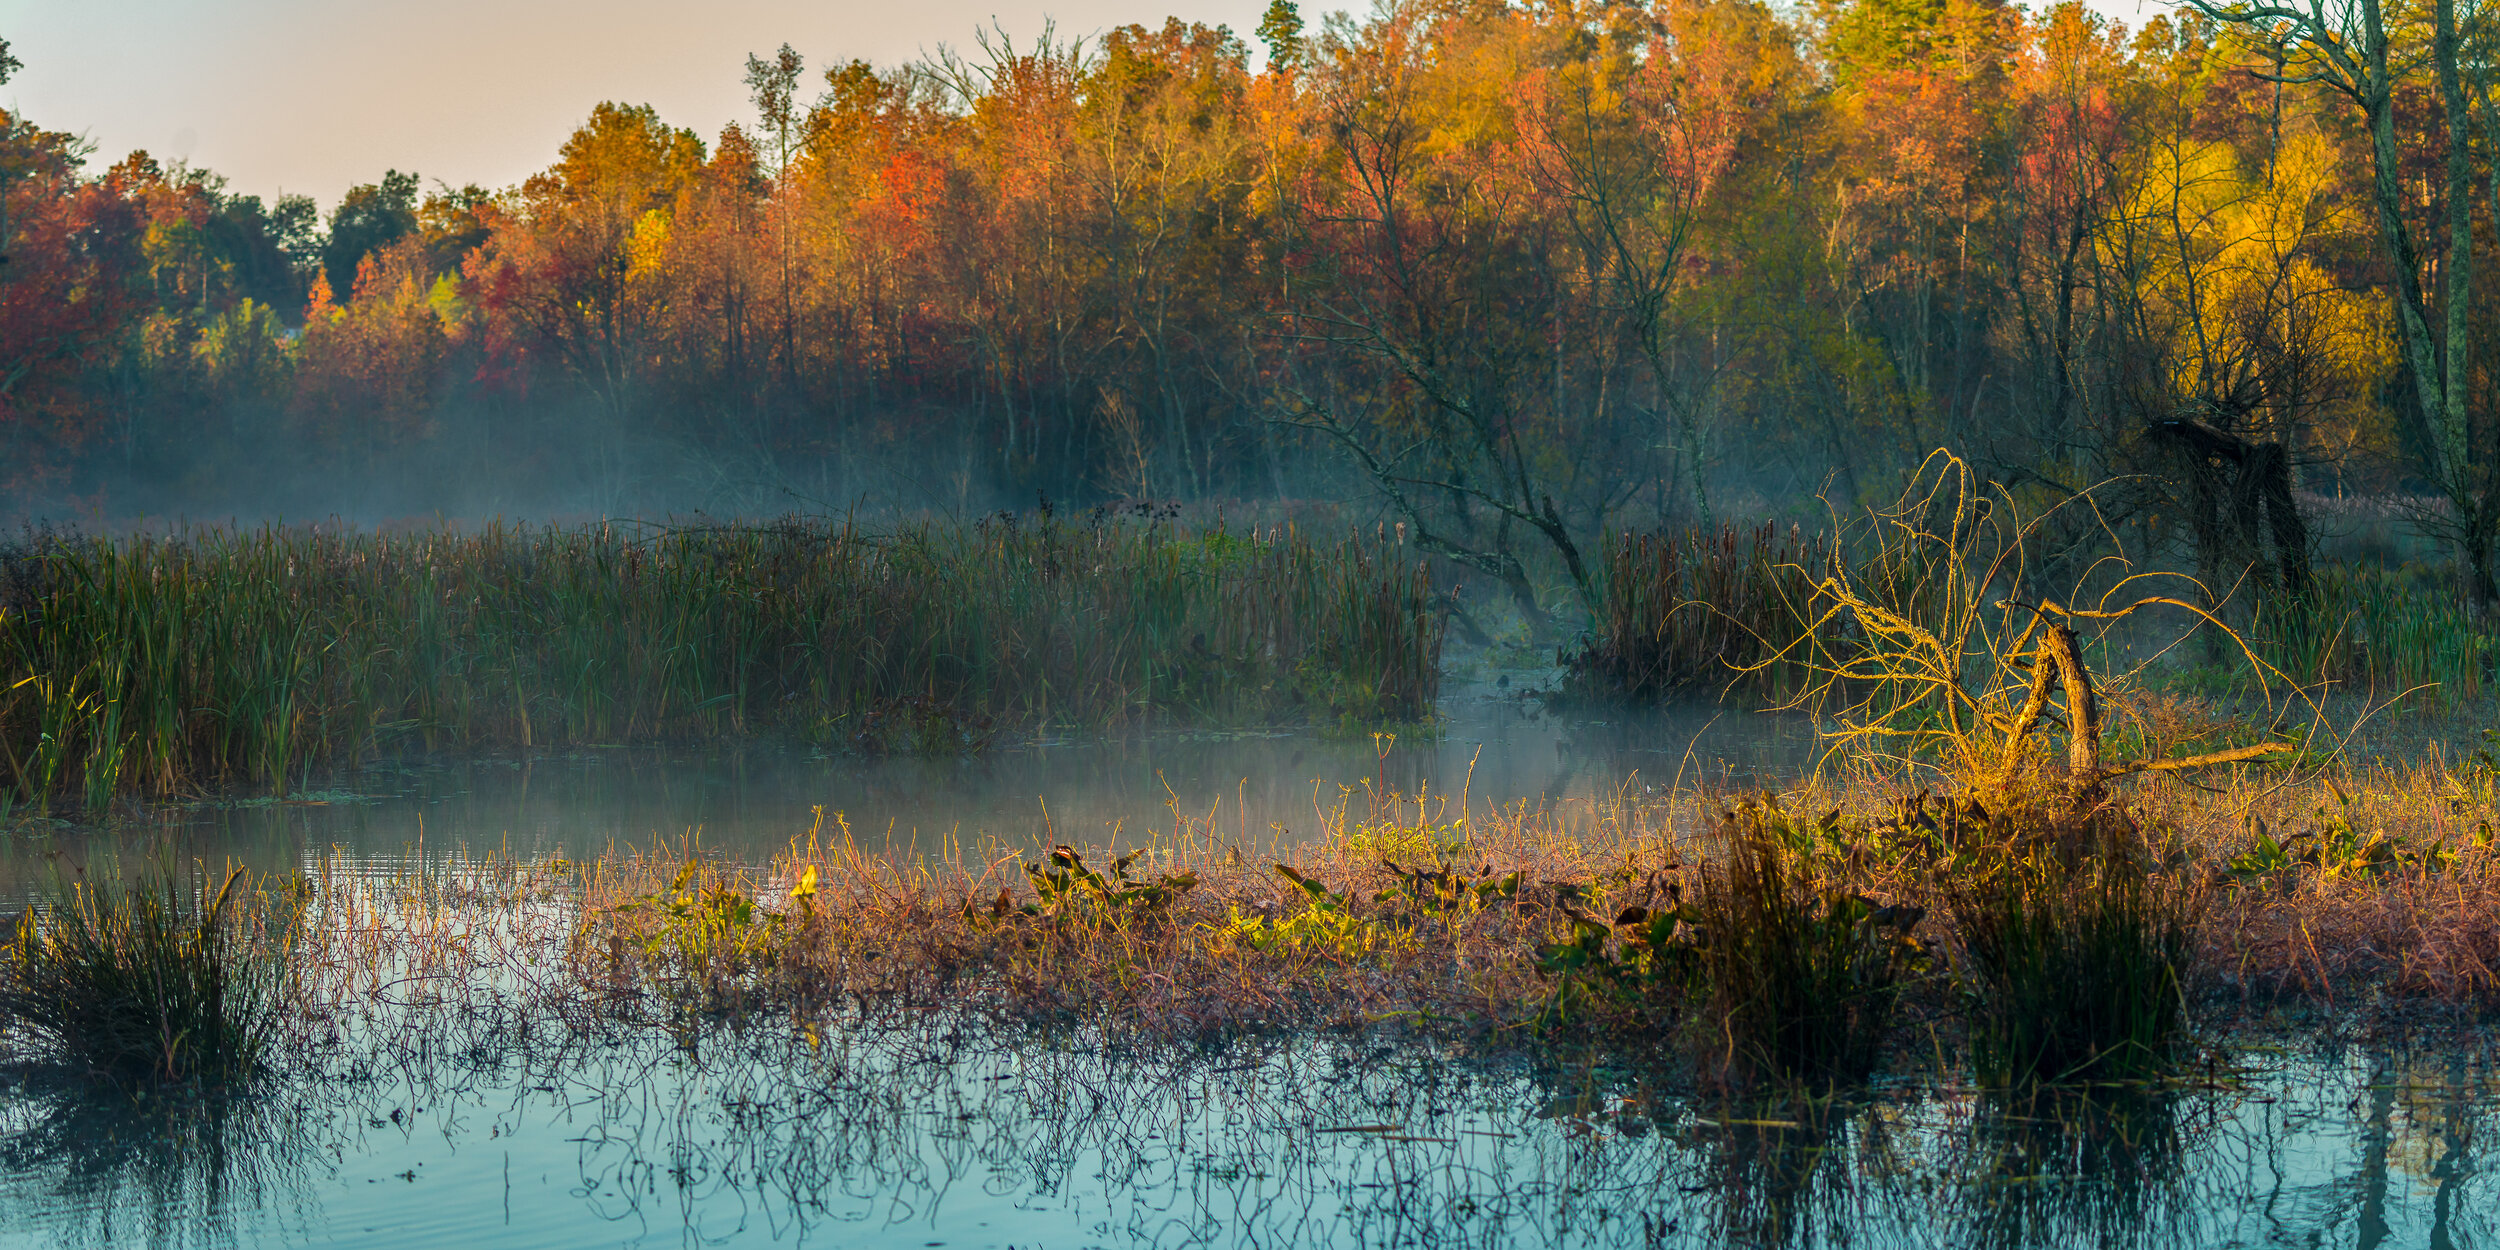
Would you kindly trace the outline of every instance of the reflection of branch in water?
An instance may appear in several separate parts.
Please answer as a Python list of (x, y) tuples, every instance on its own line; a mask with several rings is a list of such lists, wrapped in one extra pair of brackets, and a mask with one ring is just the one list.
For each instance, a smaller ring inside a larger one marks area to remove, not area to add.
[(1748, 1246), (1812, 1245), (1835, 1228), (1878, 1230), (1891, 1223), (1881, 1202), (1888, 1197), (1899, 1207), (1904, 1194), (1887, 1192), (1901, 1178), (1893, 1168), (1878, 1165), (1892, 1156), (1893, 1125), (1887, 1109), (1869, 1101), (1795, 1099), (1766, 1104), (1729, 1104), (1698, 1108), (1683, 1136), (1698, 1156), (1707, 1191), (1715, 1197), (1714, 1224), (1725, 1244)]
[[(1096, 1036), (993, 1032), (965, 1019), (934, 1018), (913, 1029), (823, 1032), (817, 1045), (764, 1029), (687, 1035), (481, 1029), (441, 1034), (416, 1054), (407, 1032), (329, 1055), (318, 1074), (222, 1111), (0, 1090), (0, 1147), (13, 1209), (47, 1212), (66, 1242), (102, 1243), (174, 1228), (169, 1240), (272, 1240), (267, 1231), (343, 1223), (359, 1211), (320, 1211), (315, 1183), (412, 1144), (485, 1140), (561, 1177), (514, 1228), (604, 1220), (611, 1236), (849, 1244), (1021, 1236), (1115, 1245), (1925, 1246), (1950, 1229), (1953, 1245), (2219, 1245), (2251, 1235), (2249, 1182), (2269, 1170), (2290, 1179), (2266, 1206), (2352, 1224), (2362, 1189), (2349, 1170), (2301, 1171), (2363, 1125), (2370, 1077), (2309, 1063), (2272, 1076), (2268, 1096), (2309, 1101), (2285, 1116), (2233, 1089), (2064, 1092), (2021, 1104), (1914, 1086), (1790, 1104), (1703, 1104), (1632, 1075), (1545, 1073), (1355, 1035), (1245, 1038), (1220, 1047), (1117, 1049)], [(2385, 1186), (2381, 1217), (2395, 1245), (2437, 1225), (2458, 1246), (2495, 1231), (2457, 1120), (2399, 1101), (2402, 1145), (2382, 1155), (2437, 1184)], [(2481, 1077), (2440, 1088), (2440, 1108), (2489, 1103)], [(495, 1196), (470, 1194), (479, 1226), (498, 1223)]]
[[(567, 941), (576, 914), (540, 871), (488, 864), (475, 880), (406, 880), (309, 914), (322, 950), (348, 953), (312, 973), (310, 1016), (276, 1077), (226, 1105), (114, 1098), (0, 1078), (0, 1205), (71, 1242), (303, 1240), (290, 1232), (359, 1217), (381, 1191), (348, 1190), (323, 1212), (321, 1183), (385, 1158), (492, 1142), (561, 1181), (526, 1194), (514, 1229), (604, 1220), (615, 1239), (893, 1241), (1041, 1239), (1111, 1245), (1934, 1245), (1942, 1227), (1973, 1245), (2225, 1244), (2257, 1240), (2283, 1210), (2351, 1229), (2368, 1190), (2389, 1244), (2493, 1240), (2491, 1184), (2473, 1164), (2465, 1109), (2490, 1104), (2487, 1066), (2443, 1084), (2439, 1112), (2391, 1102), (2373, 1155), (2352, 1138), (2390, 1078), (2308, 1059), (2243, 1079), (2282, 1101), (2260, 1104), (2236, 1088), (2066, 1094), (2022, 1106), (1923, 1086), (1882, 1087), (1785, 1106), (1696, 1104), (1665, 1074), (1596, 1066), (1555, 1072), (1392, 1029), (1235, 1035), (1227, 1042), (1144, 1044), (1129, 1033), (1003, 1028), (970, 1009), (809, 1018), (799, 1032), (758, 1012), (733, 1025), (592, 995), (536, 958)], [(502, 912), (459, 904), (490, 872), (510, 875), (520, 901)], [(496, 1197), (479, 1191), (434, 1214), (495, 1224)], [(2267, 1173), (2285, 1178), (2262, 1200), (2248, 1192)]]

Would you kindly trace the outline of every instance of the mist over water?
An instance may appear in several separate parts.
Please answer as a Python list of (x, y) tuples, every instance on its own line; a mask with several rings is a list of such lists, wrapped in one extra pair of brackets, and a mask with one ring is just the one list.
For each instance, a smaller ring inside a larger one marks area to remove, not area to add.
[[(694, 97), (618, 80), (563, 106), (526, 172), (489, 187), (384, 164), (324, 201), (227, 183), (186, 121), (158, 153), (92, 150), (79, 116), (0, 117), (0, 921), (14, 978), (94, 900), (150, 879), (176, 899), (255, 867), (269, 908), (94, 944), (98, 1013), (145, 1017), (226, 933), (320, 954), (276, 1065), (225, 1091), (111, 1084), (26, 1008), (0, 1022), (0, 1245), (1781, 1246), (2468, 1246), (2500, 1241), (2492, 1032), (2415, 1026), (2492, 993), (2500, 472), (2489, 382), (2473, 196), (2372, 203), (2368, 186), (2489, 184), (2479, 116), (2500, 9), (2358, 32), (2197, 4), (2126, 30), (2084, 5), (1396, 4), (1336, 15), (1275, 0), (1243, 22), (1135, 11), (1098, 33), (1012, 21), (902, 61), (843, 45), (758, 44)], [(1763, 796), (1706, 862), (1662, 819), (1609, 861), (1574, 841), (1608, 816), (1806, 779), (1838, 711), (1860, 692), (1858, 756), (2002, 761), (1926, 791), (1853, 794), (1811, 828)], [(728, 17), (687, 11), (565, 44), (452, 21), (432, 125), (481, 105), (458, 79), (528, 48), (562, 81), (642, 24), (723, 48)], [(1055, 845), (1190, 848), (1157, 877), (1019, 868)], [(2091, 599), (2157, 571), (2185, 622), (2142, 647)], [(2065, 1008), (2083, 1060), (1989, 1072), (1986, 1049)], [(1503, 864), (1457, 864), (1444, 822), (1525, 809)], [(1285, 862), (1389, 808), (1398, 840), (1330, 841), (1324, 884)], [(1830, 1025), (1848, 1062), (1786, 1067), (1787, 1034)], [(750, 874), (807, 837), (865, 852)], [(2349, 43), (2397, 82), (2337, 83)], [(381, 61), (340, 51), (285, 92)], [(1103, 1007), (1141, 986), (1161, 1033)], [(2392, 690), (2455, 721), (2381, 717)], [(2037, 929), (2039, 963), (1980, 946)], [(2305, 729), (2270, 682), (2304, 683)]]
[(235, 793), (164, 807), (144, 821), (56, 839), (0, 839), (0, 875), (16, 898), (40, 892), (57, 873), (59, 856), (296, 869), (335, 855), (342, 867), (383, 870), (457, 852), (581, 858), (686, 838), (740, 862), (761, 863), (808, 835), (822, 810), (825, 840), (848, 834), (864, 849), (909, 857), (996, 846), (1034, 853), (1056, 842), (1120, 848), (1181, 835), (1242, 847), (1246, 856), (1315, 839), (1334, 810), (1359, 823), (1380, 803), (1426, 795), (1442, 821), (1497, 807), (1661, 802), (1678, 785), (1729, 791), (1795, 779), (1815, 761), (1816, 739), (1803, 721), (1697, 706), (1654, 713), (1546, 713), (1534, 699), (1483, 683), (1451, 683), (1438, 733), (1328, 735), (1313, 731), (1153, 731), (1124, 735), (1042, 735), (959, 756), (862, 757), (767, 742), (689, 750), (654, 748), (577, 749), (485, 758), (406, 758), (319, 779), (282, 800)]

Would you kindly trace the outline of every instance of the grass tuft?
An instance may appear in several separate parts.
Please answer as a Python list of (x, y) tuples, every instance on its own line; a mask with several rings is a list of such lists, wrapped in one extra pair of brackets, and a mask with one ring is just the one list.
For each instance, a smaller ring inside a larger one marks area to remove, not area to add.
[(2187, 1041), (2186, 993), (2195, 917), (2177, 891), (2165, 891), (2123, 855), (2102, 855), (2067, 866), (2051, 855), (1977, 872), (1950, 887), (1970, 1006), (1970, 1042), (1975, 1073), (1984, 1084), (2001, 1087), (2067, 1082), (2153, 1079), (2172, 1072)]
[(189, 891), (168, 880), (140, 882), (113, 891), (76, 882), (51, 907), (22, 914), (0, 965), (0, 1025), (29, 1035), (40, 1057), (116, 1081), (234, 1083), (259, 1070), (285, 1005), (288, 945), (264, 939), (246, 912), (254, 898), (252, 884), (240, 869), (230, 871), (213, 891)]
[(1733, 1087), (1770, 1083), (1830, 1086), (1863, 1080), (1876, 1065), (1907, 975), (1923, 952), (1907, 934), (1917, 917), (1899, 908), (1881, 908), (1856, 890), (1812, 875), (1752, 806), (1726, 814), (1722, 822), (1723, 854), (1698, 872), (1692, 913), (1701, 930), (1696, 943), (1700, 998), (1707, 1012), (1696, 1025), (1705, 1076), (1714, 1075)]
[(1812, 677), (1807, 667), (1785, 661), (1782, 652), (1812, 628), (1809, 580), (1801, 571), (1814, 554), (1804, 531), (1767, 524), (1751, 529), (1723, 525), (1717, 531), (1621, 535), (1605, 547), (1602, 558), (1604, 592), (1589, 644), (1570, 660), (1565, 694), (1581, 700), (1650, 703), (1686, 693), (1742, 692), (1773, 703), (1789, 697)]

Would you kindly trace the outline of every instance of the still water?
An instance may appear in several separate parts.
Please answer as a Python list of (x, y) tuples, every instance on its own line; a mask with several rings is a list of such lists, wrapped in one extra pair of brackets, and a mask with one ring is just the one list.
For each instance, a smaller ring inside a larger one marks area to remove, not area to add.
[(400, 761), (333, 778), (314, 777), (285, 801), (240, 795), (172, 809), (102, 835), (0, 836), (0, 901), (16, 902), (57, 876), (67, 855), (293, 867), (322, 854), (379, 867), (456, 849), (580, 857), (694, 836), (714, 852), (761, 861), (808, 831), (819, 807), (865, 846), (939, 852), (948, 844), (1046, 846), (1057, 840), (1095, 846), (1172, 830), (1180, 820), (1243, 844), (1290, 843), (1314, 834), (1322, 813), (1349, 801), (1359, 815), (1365, 790), (1464, 796), (1471, 806), (1608, 799), (1695, 784), (1734, 786), (1795, 776), (1814, 760), (1811, 728), (1796, 720), (1703, 707), (1625, 719), (1549, 715), (1503, 690), (1474, 685), (1444, 699), (1445, 724), (1433, 735), (1332, 737), (1313, 733), (1157, 733), (1017, 742), (962, 758), (864, 758), (765, 745), (684, 753), (646, 749), (576, 750), (518, 758)]
[[(1265, 1246), (2500, 1246), (2500, 1103), (2483, 1040), (2408, 1055), (2346, 1046), (2228, 1050), (2211, 1073), (2173, 1090), (2106, 1091), (2090, 1102), (2014, 1103), (1944, 1084), (1897, 1085), (1821, 1106), (1729, 1110), (1649, 1091), (1634, 1073), (1543, 1071), (1342, 1039), (1240, 1044), (1219, 1053), (1121, 1055), (1075, 1039), (1002, 1039), (942, 1021), (801, 1043), (784, 1036), (532, 1035), (501, 1027), (408, 1040), (340, 1042), (311, 1075), (222, 1106), (94, 1093), (0, 1068), (0, 1246), (115, 1245), (1100, 1247)], [(574, 856), (689, 835), (740, 859), (779, 851), (824, 808), (865, 843), (935, 851), (947, 842), (1107, 841), (1189, 822), (1249, 842), (1309, 837), (1324, 810), (1371, 789), (1465, 793), (1472, 805), (1606, 801), (1686, 784), (1776, 783), (1811, 764), (1813, 738), (1794, 722), (1697, 712), (1623, 722), (1551, 717), (1495, 689), (1452, 696), (1445, 733), (1391, 743), (1310, 735), (1178, 734), (1015, 744), (976, 758), (857, 760), (771, 747), (708, 753), (589, 750), (508, 760), (400, 763), (310, 783), (296, 799), (205, 802), (100, 834), (39, 828), (0, 840), (0, 887), (20, 899), (94, 857), (403, 866), (460, 848)]]
[(1085, 1247), (1276, 1246), (2471, 1246), (2500, 1244), (2500, 1180), (2490, 1175), (2500, 1114), (2488, 1055), (2248, 1051), (2195, 1085), (2069, 1104), (2008, 1102), (1951, 1088), (1882, 1089), (1855, 1103), (1735, 1110), (1649, 1096), (1622, 1078), (1481, 1068), (1425, 1052), (1303, 1042), (1260, 1054), (1121, 1059), (1080, 1047), (984, 1046), (928, 1029), (912, 1038), (690, 1054), (653, 1039), (555, 1055), (463, 1054), (417, 1069), (359, 1071), (214, 1114), (31, 1093), (0, 1099), (0, 1245), (710, 1246)]

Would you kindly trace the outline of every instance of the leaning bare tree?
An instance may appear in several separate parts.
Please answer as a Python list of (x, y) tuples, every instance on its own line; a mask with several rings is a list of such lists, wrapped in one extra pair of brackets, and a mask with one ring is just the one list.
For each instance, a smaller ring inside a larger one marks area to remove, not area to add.
[(1556, 558), (1586, 607), (1593, 597), (1592, 576), (1564, 510), (1586, 465), (1564, 453), (1563, 414), (1534, 385), (1560, 347), (1543, 336), (1556, 296), (1530, 188), (1506, 172), (1483, 145), (1463, 153), (1440, 152), (1418, 96), (1432, 33), (1423, 14), (1399, 9), (1344, 41), (1325, 42), (1309, 88), (1318, 94), (1318, 158), (1279, 196), (1294, 252), (1313, 259), (1288, 285), (1287, 314), (1294, 338), (1338, 363), (1325, 388), (1287, 387), (1285, 421), (1334, 442), (1373, 483), (1421, 546), (1498, 579), (1532, 623), (1547, 621), (1519, 541), (1539, 543)]

